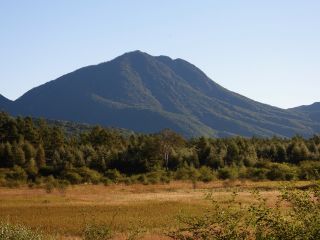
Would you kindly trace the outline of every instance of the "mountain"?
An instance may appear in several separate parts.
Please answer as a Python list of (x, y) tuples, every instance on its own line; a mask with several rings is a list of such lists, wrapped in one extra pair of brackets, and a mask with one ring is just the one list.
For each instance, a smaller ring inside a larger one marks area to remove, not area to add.
[(98, 124), (129, 129), (139, 132), (157, 132), (164, 128), (170, 128), (188, 137), (201, 135), (212, 136), (230, 136), (234, 135), (251, 136), (255, 135), (260, 136), (291, 136), (297, 134), (308, 136), (320, 131), (320, 123), (312, 119), (304, 112), (281, 109), (257, 102), (226, 89), (216, 83), (209, 78), (199, 69), (190, 63), (181, 59), (174, 59), (164, 56), (155, 57), (139, 51), (134, 51), (118, 57), (111, 61), (79, 69), (29, 91), (6, 108), (11, 113), (17, 115), (27, 115), (92, 124)]
[(319, 122), (320, 122), (320, 102), (316, 102), (316, 103), (309, 105), (305, 105), (298, 107), (289, 109), (292, 111), (304, 114), (308, 116), (308, 117), (314, 121)]
[(12, 101), (6, 98), (0, 94), (0, 110), (4, 110), (10, 107), (10, 105), (12, 102)]

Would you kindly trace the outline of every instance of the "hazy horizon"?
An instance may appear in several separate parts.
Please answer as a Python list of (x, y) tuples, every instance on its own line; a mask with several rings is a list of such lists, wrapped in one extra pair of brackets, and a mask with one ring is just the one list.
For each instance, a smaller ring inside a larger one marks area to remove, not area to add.
[(114, 2), (98, 1), (64, 1), (44, 2), (35, 0), (30, 2), (9, 1), (0, 3), (0, 51), (0, 63), (2, 67), (0, 74), (1, 94), (9, 99), (14, 100), (31, 89), (82, 67), (108, 61), (126, 52), (139, 50), (155, 56), (164, 55), (174, 58), (182, 58), (197, 66), (216, 82), (226, 88), (257, 101), (283, 108), (288, 108), (320, 101), (318, 90), (320, 86), (320, 34), (318, 30), (320, 26), (320, 1), (270, 1), (266, 2), (246, 1), (235, 1), (231, 2), (209, 1), (186, 2), (179, 0), (174, 2), (166, 0), (160, 3), (143, 0), (136, 2), (122, 0)]

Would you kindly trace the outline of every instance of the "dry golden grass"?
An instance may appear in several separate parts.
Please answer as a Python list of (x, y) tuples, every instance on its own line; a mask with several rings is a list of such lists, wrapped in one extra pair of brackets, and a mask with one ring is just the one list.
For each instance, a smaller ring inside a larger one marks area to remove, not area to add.
[[(166, 239), (162, 233), (170, 228), (177, 226), (176, 216), (181, 212), (188, 214), (198, 215), (205, 212), (211, 202), (205, 200), (205, 196), (211, 191), (213, 198), (223, 204), (230, 199), (232, 191), (239, 192), (236, 200), (244, 204), (251, 204), (253, 200), (251, 192), (254, 189), (259, 189), (262, 197), (268, 199), (268, 204), (273, 205), (277, 199), (279, 188), (285, 183), (281, 182), (227, 182), (217, 181), (210, 183), (199, 183), (195, 190), (190, 182), (175, 182), (165, 185), (143, 185), (139, 184), (127, 186), (119, 185), (104, 186), (100, 185), (82, 185), (70, 187), (64, 194), (58, 191), (48, 194), (42, 189), (31, 189), (24, 187), (16, 189), (0, 188), (0, 219), (7, 220), (13, 223), (21, 223), (34, 228), (38, 228), (46, 233), (57, 235), (61, 239), (79, 239), (86, 224), (97, 223), (110, 225), (117, 234), (117, 239), (125, 239), (124, 235), (132, 229), (143, 229), (146, 233), (145, 239)], [(308, 184), (308, 182), (298, 182), (294, 185), (301, 186)]]

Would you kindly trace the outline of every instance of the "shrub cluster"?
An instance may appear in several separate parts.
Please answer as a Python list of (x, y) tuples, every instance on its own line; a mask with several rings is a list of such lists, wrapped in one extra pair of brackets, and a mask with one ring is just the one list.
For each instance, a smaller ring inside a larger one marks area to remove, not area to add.
[(22, 225), (13, 225), (6, 222), (0, 222), (0, 239), (3, 240), (42, 240), (49, 239), (36, 231), (33, 231), (26, 227)]
[(227, 239), (236, 240), (240, 239), (245, 240), (268, 240), (272, 239), (277, 240), (290, 240), (294, 239), (305, 240), (319, 239), (320, 233), (320, 189), (318, 184), (313, 190), (306, 191), (298, 190), (283, 190), (276, 205), (271, 207), (267, 206), (266, 201), (257, 193), (255, 193), (256, 203), (250, 206), (246, 206), (240, 205), (236, 200), (236, 193), (226, 206), (211, 199), (212, 201), (212, 206), (207, 213), (202, 216), (197, 217), (183, 216), (179, 217), (181, 227), (167, 234), (172, 238), (178, 240), (205, 240), (209, 239), (216, 240), (223, 240)]

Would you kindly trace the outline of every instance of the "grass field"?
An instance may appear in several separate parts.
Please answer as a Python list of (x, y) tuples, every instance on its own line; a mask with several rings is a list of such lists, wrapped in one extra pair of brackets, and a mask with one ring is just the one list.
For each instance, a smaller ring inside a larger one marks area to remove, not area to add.
[[(259, 190), (262, 197), (266, 198), (271, 207), (277, 199), (279, 188), (289, 183), (279, 182), (227, 182), (217, 181), (210, 183), (199, 183), (195, 188), (190, 182), (174, 182), (164, 185), (112, 185), (108, 186), (98, 185), (81, 185), (70, 187), (64, 193), (56, 190), (49, 194), (43, 189), (31, 189), (27, 187), (23, 187), (16, 189), (0, 188), (0, 219), (14, 224), (17, 223), (26, 225), (34, 229), (38, 229), (47, 234), (53, 235), (60, 239), (80, 239), (84, 228), (88, 224), (104, 224), (110, 226), (118, 239), (123, 239), (132, 232), (139, 231), (144, 232), (144, 239), (167, 239), (163, 233), (178, 226), (178, 222), (176, 218), (179, 214), (196, 215), (203, 214), (210, 205), (210, 201), (206, 200), (207, 193), (212, 193), (212, 197), (222, 204), (230, 199), (233, 191), (238, 192), (237, 200), (243, 204), (250, 204), (253, 200), (251, 191)], [(308, 185), (310, 182), (291, 182), (290, 185), (301, 186)]]

